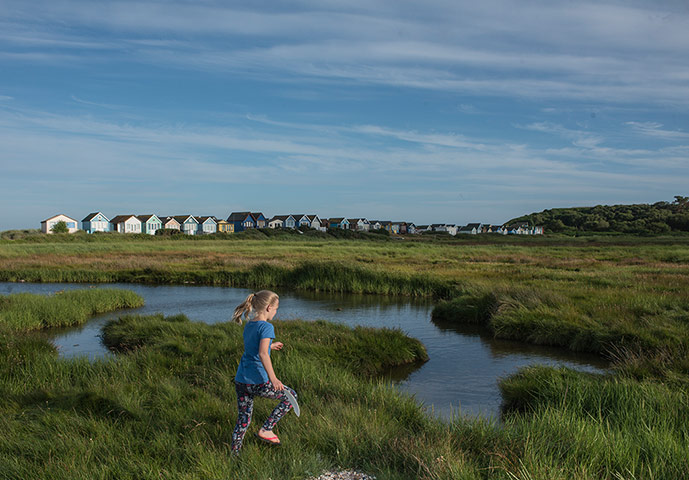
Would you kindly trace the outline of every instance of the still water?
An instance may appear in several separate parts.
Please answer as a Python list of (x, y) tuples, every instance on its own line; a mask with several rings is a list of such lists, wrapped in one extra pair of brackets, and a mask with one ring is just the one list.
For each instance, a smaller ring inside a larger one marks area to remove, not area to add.
[[(406, 299), (369, 295), (299, 293), (277, 290), (281, 300), (276, 319), (326, 320), (351, 325), (398, 328), (423, 342), (431, 359), (423, 365), (398, 369), (391, 376), (401, 390), (412, 395), (433, 414), (448, 418), (452, 415), (498, 416), (501, 401), (498, 380), (529, 364), (563, 365), (580, 370), (598, 372), (606, 369), (606, 363), (596, 356), (569, 352), (557, 348), (534, 346), (517, 342), (493, 339), (483, 328), (436, 323), (431, 320), (432, 301), (428, 300)], [(132, 284), (107, 284), (95, 288), (120, 288), (132, 290), (145, 298), (145, 307), (99, 315), (82, 327), (55, 330), (53, 341), (63, 357), (86, 356), (92, 359), (112, 355), (102, 344), (100, 336), (105, 322), (124, 313), (150, 314), (159, 312), (168, 315), (183, 313), (192, 320), (211, 324), (228, 321), (235, 306), (243, 301), (251, 291), (245, 289), (197, 286), (148, 286)], [(0, 283), (0, 294), (27, 292), (45, 294), (67, 289), (90, 288), (81, 284)]]

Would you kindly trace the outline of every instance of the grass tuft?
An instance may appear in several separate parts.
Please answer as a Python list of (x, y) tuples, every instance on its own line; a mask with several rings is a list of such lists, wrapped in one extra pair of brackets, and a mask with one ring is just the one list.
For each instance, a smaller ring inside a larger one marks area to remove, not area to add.
[(0, 296), (0, 324), (12, 330), (19, 331), (33, 330), (45, 328), (76, 325), (84, 323), (92, 316), (96, 314), (122, 309), (139, 307), (144, 304), (143, 298), (128, 290), (106, 289), (87, 289), (62, 292), (49, 296), (45, 296), (27, 293)]

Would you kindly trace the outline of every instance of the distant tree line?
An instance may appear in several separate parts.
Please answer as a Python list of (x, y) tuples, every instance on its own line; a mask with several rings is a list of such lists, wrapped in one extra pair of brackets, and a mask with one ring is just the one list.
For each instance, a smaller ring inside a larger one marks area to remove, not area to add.
[(581, 232), (615, 232), (631, 234), (659, 234), (680, 231), (689, 232), (689, 197), (675, 195), (673, 203), (663, 201), (652, 204), (621, 205), (549, 209), (538, 213), (534, 213), (510, 220), (507, 224), (523, 222), (527, 222), (533, 225), (544, 225), (546, 233), (556, 233), (575, 234)]

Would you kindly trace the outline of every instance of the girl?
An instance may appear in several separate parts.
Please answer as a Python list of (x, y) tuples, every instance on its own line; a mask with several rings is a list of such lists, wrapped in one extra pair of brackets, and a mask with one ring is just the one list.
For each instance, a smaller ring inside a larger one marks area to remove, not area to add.
[(254, 396), (281, 400), (256, 435), (260, 440), (273, 445), (280, 445), (280, 441), (272, 430), (283, 415), (292, 408), (284, 393), (286, 388), (296, 397), (296, 393), (287, 387), (276, 377), (270, 358), (270, 350), (281, 350), (284, 345), (280, 342), (271, 342), (275, 338), (273, 325), (269, 323), (275, 315), (279, 305), (279, 296), (271, 291), (264, 290), (249, 295), (244, 302), (235, 309), (232, 320), (240, 324), (244, 318), (253, 312), (253, 317), (243, 329), (244, 351), (235, 378), (238, 406), (238, 418), (232, 437), (231, 451), (237, 455), (241, 448), (244, 436), (251, 421)]

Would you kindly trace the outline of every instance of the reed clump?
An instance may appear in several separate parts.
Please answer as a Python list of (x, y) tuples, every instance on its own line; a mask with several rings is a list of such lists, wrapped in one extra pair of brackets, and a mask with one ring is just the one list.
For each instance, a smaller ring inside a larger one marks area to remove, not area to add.
[(338, 262), (305, 262), (293, 267), (287, 267), (266, 263), (259, 263), (246, 269), (234, 270), (224, 269), (220, 270), (210, 269), (176, 270), (168, 267), (105, 271), (76, 268), (33, 268), (18, 270), (0, 270), (0, 281), (80, 283), (133, 283), (156, 284), (191, 284), (229, 286), (256, 288), (270, 288), (279, 287), (320, 292), (339, 293), (361, 293), (408, 296), (445, 298), (454, 294), (457, 290), (457, 286), (451, 282), (417, 274), (404, 274), (348, 265)]
[(143, 306), (144, 302), (143, 298), (131, 291), (118, 289), (83, 289), (81, 290), (64, 291), (48, 296), (25, 293), (6, 295), (0, 295), (0, 324), (9, 329), (17, 331), (22, 331), (82, 324), (96, 314), (127, 308), (133, 308)]
[(465, 291), (453, 299), (439, 302), (434, 309), (432, 315), (435, 322), (475, 323), (483, 325), (498, 338), (518, 340), (536, 344), (560, 346), (571, 350), (592, 352), (611, 358), (615, 350), (626, 349), (650, 354), (661, 349), (676, 349), (689, 347), (689, 329), (685, 320), (689, 312), (686, 302), (686, 294), (660, 296), (632, 290), (627, 292), (611, 289), (541, 284), (532, 286), (498, 286), (488, 290), (479, 288), (472, 291)]
[(523, 446), (519, 469), (534, 478), (595, 478), (659, 478), (668, 479), (685, 477), (689, 465), (689, 445), (686, 441), (689, 435), (689, 423), (685, 420), (689, 414), (689, 392), (686, 386), (672, 386), (655, 381), (639, 381), (620, 375), (594, 375), (570, 370), (534, 366), (525, 368), (501, 383), (505, 412), (505, 427), (522, 440), (528, 437), (528, 448)]

